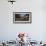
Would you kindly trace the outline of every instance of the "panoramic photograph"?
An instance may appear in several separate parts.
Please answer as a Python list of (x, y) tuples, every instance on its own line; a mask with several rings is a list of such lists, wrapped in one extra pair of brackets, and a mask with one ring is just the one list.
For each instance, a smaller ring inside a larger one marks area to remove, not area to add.
[(15, 21), (29, 21), (29, 14), (15, 14)]

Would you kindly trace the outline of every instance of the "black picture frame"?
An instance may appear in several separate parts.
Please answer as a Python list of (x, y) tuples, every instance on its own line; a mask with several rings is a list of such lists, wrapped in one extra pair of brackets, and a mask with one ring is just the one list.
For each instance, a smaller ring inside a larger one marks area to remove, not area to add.
[(32, 23), (32, 12), (13, 12), (13, 23)]

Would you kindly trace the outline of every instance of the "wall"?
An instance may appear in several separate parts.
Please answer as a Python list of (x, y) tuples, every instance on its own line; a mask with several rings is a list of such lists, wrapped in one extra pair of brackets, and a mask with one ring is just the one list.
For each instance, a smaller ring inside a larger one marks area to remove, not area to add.
[[(9, 2), (6, 0), (0, 0), (0, 40), (12, 40), (10, 39), (14, 40), (17, 36), (18, 32), (26, 32), (30, 34), (31, 34), (31, 38), (39, 41), (42, 40), (46, 40), (46, 36), (45, 38), (46, 32), (45, 34), (46, 30), (45, 32), (46, 28), (45, 29), (46, 26), (46, 20), (45, 22), (46, 16), (45, 17), (46, 13), (45, 12), (46, 10), (44, 10), (44, 4), (45, 6), (44, 1), (40, 0), (16, 0), (16, 1), (13, 5)], [(13, 21), (13, 12), (26, 12), (24, 11), (28, 12), (26, 11), (31, 12), (31, 8), (32, 10), (32, 23), (30, 24), (14, 24)]]

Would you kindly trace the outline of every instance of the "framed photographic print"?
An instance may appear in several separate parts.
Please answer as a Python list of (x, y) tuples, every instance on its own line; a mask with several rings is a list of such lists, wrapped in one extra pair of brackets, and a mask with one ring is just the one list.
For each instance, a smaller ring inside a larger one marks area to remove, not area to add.
[(30, 12), (13, 12), (13, 23), (32, 23), (32, 13)]

